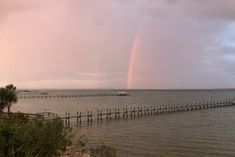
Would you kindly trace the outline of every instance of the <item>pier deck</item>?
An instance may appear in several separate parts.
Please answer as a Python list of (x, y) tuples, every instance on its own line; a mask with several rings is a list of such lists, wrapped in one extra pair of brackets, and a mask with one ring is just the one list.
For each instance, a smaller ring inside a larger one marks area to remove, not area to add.
[(102, 110), (98, 110), (94, 113), (90, 110), (89, 109), (86, 113), (78, 112), (74, 115), (71, 114), (66, 112), (64, 117), (59, 117), (64, 120), (64, 123), (66, 127), (71, 127), (69, 126), (74, 125), (78, 126), (85, 123), (87, 124), (91, 124), (95, 122), (109, 121), (113, 119), (125, 119), (139, 117), (154, 115), (163, 115), (172, 113), (183, 112), (201, 110), (215, 108), (224, 107), (235, 106), (235, 102), (231, 99), (227, 99), (225, 100), (214, 101), (208, 102), (194, 103), (190, 103), (182, 105), (170, 105), (160, 106), (156, 105), (146, 106), (135, 107), (119, 108), (115, 108)]

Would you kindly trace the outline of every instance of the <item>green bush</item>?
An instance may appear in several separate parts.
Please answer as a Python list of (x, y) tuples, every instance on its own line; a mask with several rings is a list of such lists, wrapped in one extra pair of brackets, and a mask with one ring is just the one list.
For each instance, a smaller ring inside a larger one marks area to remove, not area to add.
[(108, 146), (103, 145), (101, 146), (100, 146), (96, 148), (92, 148), (90, 149), (91, 155), (91, 156), (96, 157), (116, 157), (116, 150)]
[(48, 121), (43, 121), (35, 119), (31, 120), (27, 117), (23, 116), (20, 114), (16, 116), (10, 116), (6, 118), (0, 122), (0, 157), (52, 157), (57, 156), (63, 153), (66, 149), (66, 147), (72, 144), (71, 140), (72, 136), (71, 135), (71, 131), (64, 128), (62, 119), (55, 119)]
[(28, 118), (21, 114), (17, 114), (17, 115), (10, 114), (9, 117), (2, 117), (1, 121), (0, 122), (0, 157), (12, 157), (16, 156), (23, 157), (23, 155), (18, 150), (21, 145), (23, 140), (20, 134), (29, 120)]
[(86, 153), (87, 151), (86, 144), (87, 146), (88, 139), (85, 135), (81, 135), (81, 137), (80, 135), (77, 141), (77, 144), (76, 145), (79, 150), (82, 154)]

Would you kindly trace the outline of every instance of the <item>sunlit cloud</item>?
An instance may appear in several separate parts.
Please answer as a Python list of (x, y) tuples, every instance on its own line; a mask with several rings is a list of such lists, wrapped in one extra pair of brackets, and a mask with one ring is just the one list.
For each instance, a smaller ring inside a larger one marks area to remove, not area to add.
[[(235, 26), (234, 22), (235, 16), (235, 2), (228, 0), (160, 0), (156, 1), (146, 0), (102, 0), (98, 1), (90, 0), (83, 1), (73, 0), (42, 0), (38, 1), (26, 0), (0, 0), (0, 69), (1, 73), (0, 84), (13, 83), (22, 88), (35, 88), (39, 87), (50, 88), (128, 88), (129, 81), (129, 88), (211, 88), (234, 87), (233, 81), (235, 76), (235, 54)], [(136, 53), (132, 53), (138, 31), (144, 19), (144, 31), (139, 32), (139, 39), (134, 49)]]

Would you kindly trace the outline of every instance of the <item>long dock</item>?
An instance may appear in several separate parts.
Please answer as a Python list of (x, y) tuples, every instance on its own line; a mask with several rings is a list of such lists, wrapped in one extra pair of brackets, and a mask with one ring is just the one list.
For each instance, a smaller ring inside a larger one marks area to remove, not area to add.
[[(222, 100), (206, 102), (185, 104), (183, 105), (174, 105), (156, 106), (158, 105), (136, 107), (120, 108), (116, 108), (101, 110), (97, 110), (95, 114), (90, 110), (87, 111), (87, 113), (78, 112), (74, 115), (71, 114), (66, 112), (64, 117), (59, 117), (64, 120), (64, 125), (67, 127), (74, 125), (78, 126), (85, 123), (88, 124), (93, 124), (91, 123), (96, 122), (109, 121), (115, 119), (125, 119), (139, 117), (154, 115), (158, 115), (174, 113), (181, 112), (193, 111), (206, 109), (217, 108), (222, 107), (235, 106), (235, 102), (231, 99), (225, 99), (227, 100)], [(53, 116), (48, 116), (47, 119), (49, 119), (58, 116), (54, 113)], [(50, 114), (52, 115), (53, 114), (49, 112), (45, 114)]]
[[(24, 94), (20, 94), (18, 95), (18, 99), (51, 99), (66, 98), (77, 98), (92, 97), (106, 97), (111, 96), (109, 97), (114, 96), (123, 96), (125, 95), (121, 95), (117, 93), (97, 93), (93, 94), (83, 94), (71, 95), (73, 94), (69, 95), (38, 95)], [(128, 94), (124, 96), (129, 96)]]

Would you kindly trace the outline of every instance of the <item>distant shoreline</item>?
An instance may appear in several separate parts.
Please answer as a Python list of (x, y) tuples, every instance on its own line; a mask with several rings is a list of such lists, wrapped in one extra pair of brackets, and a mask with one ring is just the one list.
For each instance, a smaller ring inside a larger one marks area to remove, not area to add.
[(95, 91), (222, 91), (227, 90), (232, 91), (234, 90), (235, 92), (235, 88), (217, 88), (201, 89), (78, 89), (70, 88), (72, 89), (66, 88), (46, 88), (38, 89), (34, 88), (36, 89), (32, 89), (28, 88), (30, 89), (17, 89), (20, 91), (28, 90), (32, 91), (45, 90), (53, 90), (57, 91), (62, 90), (66, 90), (77, 91), (75, 90), (88, 91), (92, 90)]

